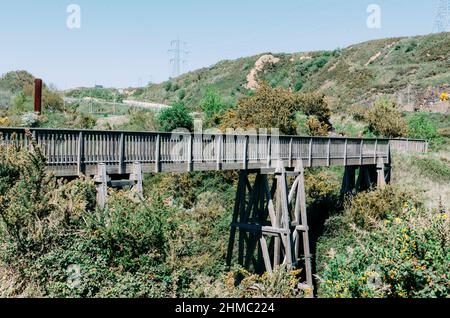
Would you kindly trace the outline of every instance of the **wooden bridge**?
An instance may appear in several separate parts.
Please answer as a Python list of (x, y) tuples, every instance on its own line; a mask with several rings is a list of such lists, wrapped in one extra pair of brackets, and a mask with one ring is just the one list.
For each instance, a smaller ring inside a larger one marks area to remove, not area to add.
[[(312, 292), (314, 288), (312, 269), (304, 178), (304, 167), (345, 166), (342, 194), (369, 189), (373, 186), (382, 186), (389, 181), (392, 150), (414, 152), (427, 152), (427, 141), (402, 139), (398, 140), (378, 139), (328, 138), (241, 134), (243, 135), (177, 133), (173, 134), (105, 131), (39, 129), (0, 128), (0, 144), (12, 144), (24, 147), (29, 145), (29, 134), (33, 136), (46, 158), (48, 170), (60, 177), (93, 176), (97, 186), (99, 206), (107, 204), (107, 186), (130, 185), (137, 193), (141, 193), (143, 173), (240, 170), (228, 245), (227, 265), (231, 266), (234, 251), (237, 244), (237, 260), (239, 264), (258, 273), (271, 272), (276, 266), (284, 265), (287, 269), (304, 267), (305, 290)], [(112, 181), (113, 177), (127, 176), (127, 180)]]
[[(403, 139), (399, 140), (282, 136), (260, 135), (214, 135), (179, 133), (153, 133), (110, 131), (47, 129), (29, 129), (46, 157), (49, 170), (59, 177), (67, 177), (83, 175), (97, 175), (99, 162), (106, 165), (106, 171), (109, 175), (128, 174), (132, 173), (134, 163), (141, 163), (143, 173), (156, 172), (181, 172), (227, 170), (245, 170), (275, 168), (281, 159), (285, 168), (295, 168), (301, 160), (304, 167), (353, 166), (376, 165), (380, 158), (385, 164), (389, 164), (390, 150), (427, 152), (427, 141)], [(27, 145), (26, 128), (0, 128), (0, 143), (10, 143), (23, 146)]]

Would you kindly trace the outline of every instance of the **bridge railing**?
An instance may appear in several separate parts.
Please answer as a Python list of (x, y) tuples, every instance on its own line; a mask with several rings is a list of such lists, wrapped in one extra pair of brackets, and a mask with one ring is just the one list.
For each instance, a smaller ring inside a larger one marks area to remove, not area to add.
[[(271, 168), (279, 159), (292, 168), (301, 159), (306, 167), (323, 166), (336, 166), (376, 164), (381, 157), (388, 164), (390, 147), (404, 147), (400, 139), (393, 142), (386, 139), (367, 139), (257, 135), (212, 135), (202, 134), (111, 131), (77, 130), (29, 129), (47, 159), (47, 165), (59, 175), (74, 175), (95, 173), (94, 167), (99, 163), (106, 163), (113, 173), (127, 173), (132, 163), (141, 162), (147, 171), (168, 171), (179, 172), (183, 171), (244, 169), (251, 168)], [(26, 136), (26, 130), (22, 128), (0, 128), (0, 143), (27, 146), (29, 142)], [(425, 150), (424, 141), (410, 144), (408, 149)]]
[(391, 150), (400, 152), (419, 153), (427, 153), (428, 151), (429, 144), (428, 142), (424, 140), (412, 139), (392, 139), (390, 140)]

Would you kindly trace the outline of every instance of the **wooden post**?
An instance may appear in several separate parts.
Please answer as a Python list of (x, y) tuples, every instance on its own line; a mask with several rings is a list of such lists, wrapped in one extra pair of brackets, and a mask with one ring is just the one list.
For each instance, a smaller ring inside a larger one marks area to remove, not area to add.
[(271, 160), (272, 144), (272, 140), (271, 136), (268, 136), (267, 153), (268, 151), (267, 160), (267, 168), (270, 168), (271, 167), (271, 163), (272, 159)]
[(362, 138), (360, 146), (360, 166), (364, 165), (363, 164), (363, 155), (364, 145), (364, 141)]
[(331, 165), (331, 137), (328, 141), (327, 152), (327, 166), (330, 167)]
[(160, 154), (161, 146), (161, 135), (159, 134), (158, 133), (156, 138), (155, 157), (155, 173), (157, 173), (161, 172), (161, 162), (160, 158), (161, 152)]
[(125, 143), (124, 133), (122, 133), (120, 134), (119, 143), (119, 172), (120, 174), (124, 174), (125, 172), (124, 155), (124, 151)]
[(344, 153), (344, 166), (347, 166), (348, 158), (348, 153), (347, 155), (348, 148), (347, 150), (348, 146), (348, 139), (345, 139), (345, 144), (344, 148), (345, 146)]
[(135, 162), (133, 165), (132, 172), (130, 175), (130, 181), (134, 181), (134, 185), (132, 187), (132, 191), (136, 193), (141, 196), (143, 196), (143, 183), (142, 166), (140, 162)]
[(293, 138), (290, 138), (289, 147), (289, 167), (292, 168), (293, 164)]
[(313, 138), (310, 138), (309, 147), (309, 156), (308, 160), (309, 164), (308, 163), (309, 167), (312, 167), (312, 161), (313, 157), (312, 159), (313, 153)]
[(375, 166), (377, 164), (378, 150), (378, 138), (375, 142), (374, 157), (374, 162)]
[(107, 197), (107, 185), (109, 180), (107, 174), (106, 165), (103, 163), (99, 163), (98, 166), (98, 170), (97, 174), (94, 178), (94, 182), (96, 183), (97, 193), (97, 204), (102, 208), (106, 207)]
[[(306, 191), (304, 177), (304, 170), (303, 163), (298, 165), (296, 170), (299, 174), (298, 179), (299, 179), (297, 191), (297, 197), (295, 211), (296, 216), (298, 224), (296, 231), (302, 231), (303, 245), (305, 263), (306, 279), (308, 287), (313, 290), (314, 286), (312, 272), (312, 256), (310, 251), (309, 232), (308, 220), (307, 216), (306, 195)], [(296, 249), (296, 250), (298, 254), (298, 249)], [(311, 296), (313, 295), (311, 292)]]
[(84, 172), (84, 136), (82, 131), (80, 131), (78, 136), (77, 155), (77, 166), (78, 176), (81, 176)]
[(194, 138), (192, 134), (190, 134), (188, 138), (188, 172), (192, 172), (193, 170), (193, 147), (194, 143), (193, 142)]
[(245, 136), (244, 149), (243, 153), (244, 157), (243, 164), (243, 169), (246, 170), (248, 169), (248, 152), (249, 136)]
[(217, 138), (216, 143), (216, 170), (220, 171), (222, 168), (222, 158), (223, 148), (223, 144), (222, 139), (223, 141), (223, 136), (221, 135), (217, 135), (216, 138)]
[(377, 185), (380, 189), (384, 189), (386, 185), (385, 166), (383, 158), (379, 158), (378, 160), (377, 167)]

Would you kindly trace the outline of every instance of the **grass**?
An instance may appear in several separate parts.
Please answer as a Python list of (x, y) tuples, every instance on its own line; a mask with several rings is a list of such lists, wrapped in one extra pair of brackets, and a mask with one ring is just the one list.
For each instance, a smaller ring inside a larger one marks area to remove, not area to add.
[(400, 185), (405, 188), (423, 194), (426, 201), (425, 205), (430, 208), (438, 208), (440, 203), (449, 208), (450, 208), (450, 160), (449, 162), (450, 152), (448, 150), (437, 153), (431, 153), (424, 155), (416, 155), (395, 153), (393, 157), (393, 183)]
[(412, 162), (413, 166), (417, 167), (421, 171), (422, 175), (438, 183), (450, 183), (450, 163), (447, 159), (437, 158), (420, 157), (416, 157)]

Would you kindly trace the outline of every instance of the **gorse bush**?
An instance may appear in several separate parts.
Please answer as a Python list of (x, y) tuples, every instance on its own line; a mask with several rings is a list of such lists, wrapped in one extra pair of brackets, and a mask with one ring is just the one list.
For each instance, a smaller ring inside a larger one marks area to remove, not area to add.
[(400, 297), (405, 298), (448, 297), (450, 293), (449, 275), (450, 253), (449, 213), (429, 212), (407, 205), (404, 210), (402, 215), (395, 217), (389, 214), (369, 232), (357, 227), (343, 227), (326, 246), (322, 246), (319, 251), (328, 257), (322, 260), (319, 277), (319, 296), (323, 297), (356, 298), (373, 298)]
[(346, 203), (345, 220), (350, 224), (355, 224), (360, 227), (365, 229), (369, 229), (377, 224), (381, 220), (385, 219), (388, 215), (396, 217), (402, 214), (405, 203), (410, 204), (415, 206), (419, 206), (421, 200), (413, 193), (409, 191), (406, 191), (394, 186), (389, 185), (384, 188), (378, 188), (372, 191), (363, 192), (349, 198)]
[(311, 94), (297, 94), (283, 88), (271, 88), (267, 83), (263, 82), (253, 95), (239, 99), (236, 108), (227, 112), (223, 115), (221, 123), (223, 128), (241, 128), (248, 129), (252, 128), (256, 129), (263, 128), (278, 128), (282, 134), (293, 135), (297, 132), (296, 115), (299, 111), (308, 117), (308, 128), (313, 134), (320, 135), (326, 134), (331, 129), (330, 118), (331, 113), (328, 105), (323, 95)]
[(236, 108), (227, 112), (222, 119), (222, 126), (225, 128), (232, 128), (255, 129), (264, 128), (268, 129), (273, 128), (279, 128), (282, 134), (295, 134), (295, 118), (296, 106), (292, 97), (292, 93), (285, 89), (281, 88), (272, 88), (266, 83), (262, 83), (252, 96), (246, 97), (239, 99)]
[[(229, 223), (229, 215), (222, 206), (210, 202), (226, 202), (228, 209), (233, 203), (216, 199), (217, 194), (198, 195), (190, 213), (170, 202), (176, 192), (157, 190), (155, 184), (146, 184), (146, 188), (151, 187), (144, 198), (137, 197), (128, 191), (110, 191), (106, 209), (99, 209), (95, 203), (96, 192), (92, 181), (81, 179), (68, 183), (59, 181), (45, 173), (45, 161), (36, 145), (34, 152), (12, 146), (0, 146), (0, 269), (7, 271), (14, 271), (22, 285), (14, 286), (7, 295), (16, 296), (33, 286), (33, 295), (53, 297), (174, 297), (191, 295), (191, 287), (201, 273), (214, 280), (224, 272), (223, 260)], [(212, 178), (207, 178), (204, 184), (198, 185), (204, 189), (216, 188), (213, 184), (221, 185), (223, 196), (232, 186)]]
[[(38, 150), (29, 152), (12, 146), (2, 146), (0, 168), (0, 214), (2, 241), (0, 253), (0, 260), (18, 272), (25, 280), (34, 282), (40, 287), (43, 294), (49, 296), (69, 296), (92, 297), (97, 295), (116, 296), (124, 295), (153, 297), (163, 292), (165, 284), (158, 284), (148, 279), (151, 275), (165, 275), (166, 271), (158, 266), (165, 260), (165, 235), (169, 230), (165, 222), (167, 209), (158, 198), (137, 202), (126, 193), (111, 193), (107, 208), (103, 210), (96, 208), (94, 183), (81, 179), (68, 183), (58, 181), (45, 173), (44, 159)], [(80, 272), (80, 283), (74, 288), (68, 282), (72, 276), (68, 269), (72, 265), (77, 266)], [(127, 282), (115, 291), (112, 287), (118, 281)]]
[(368, 124), (368, 128), (369, 132), (381, 137), (394, 138), (399, 137), (403, 137), (407, 136), (408, 132), (408, 127), (405, 120), (403, 118), (401, 112), (397, 108), (396, 104), (388, 99), (383, 98), (376, 101), (374, 105), (366, 112), (365, 116), (365, 120)]

